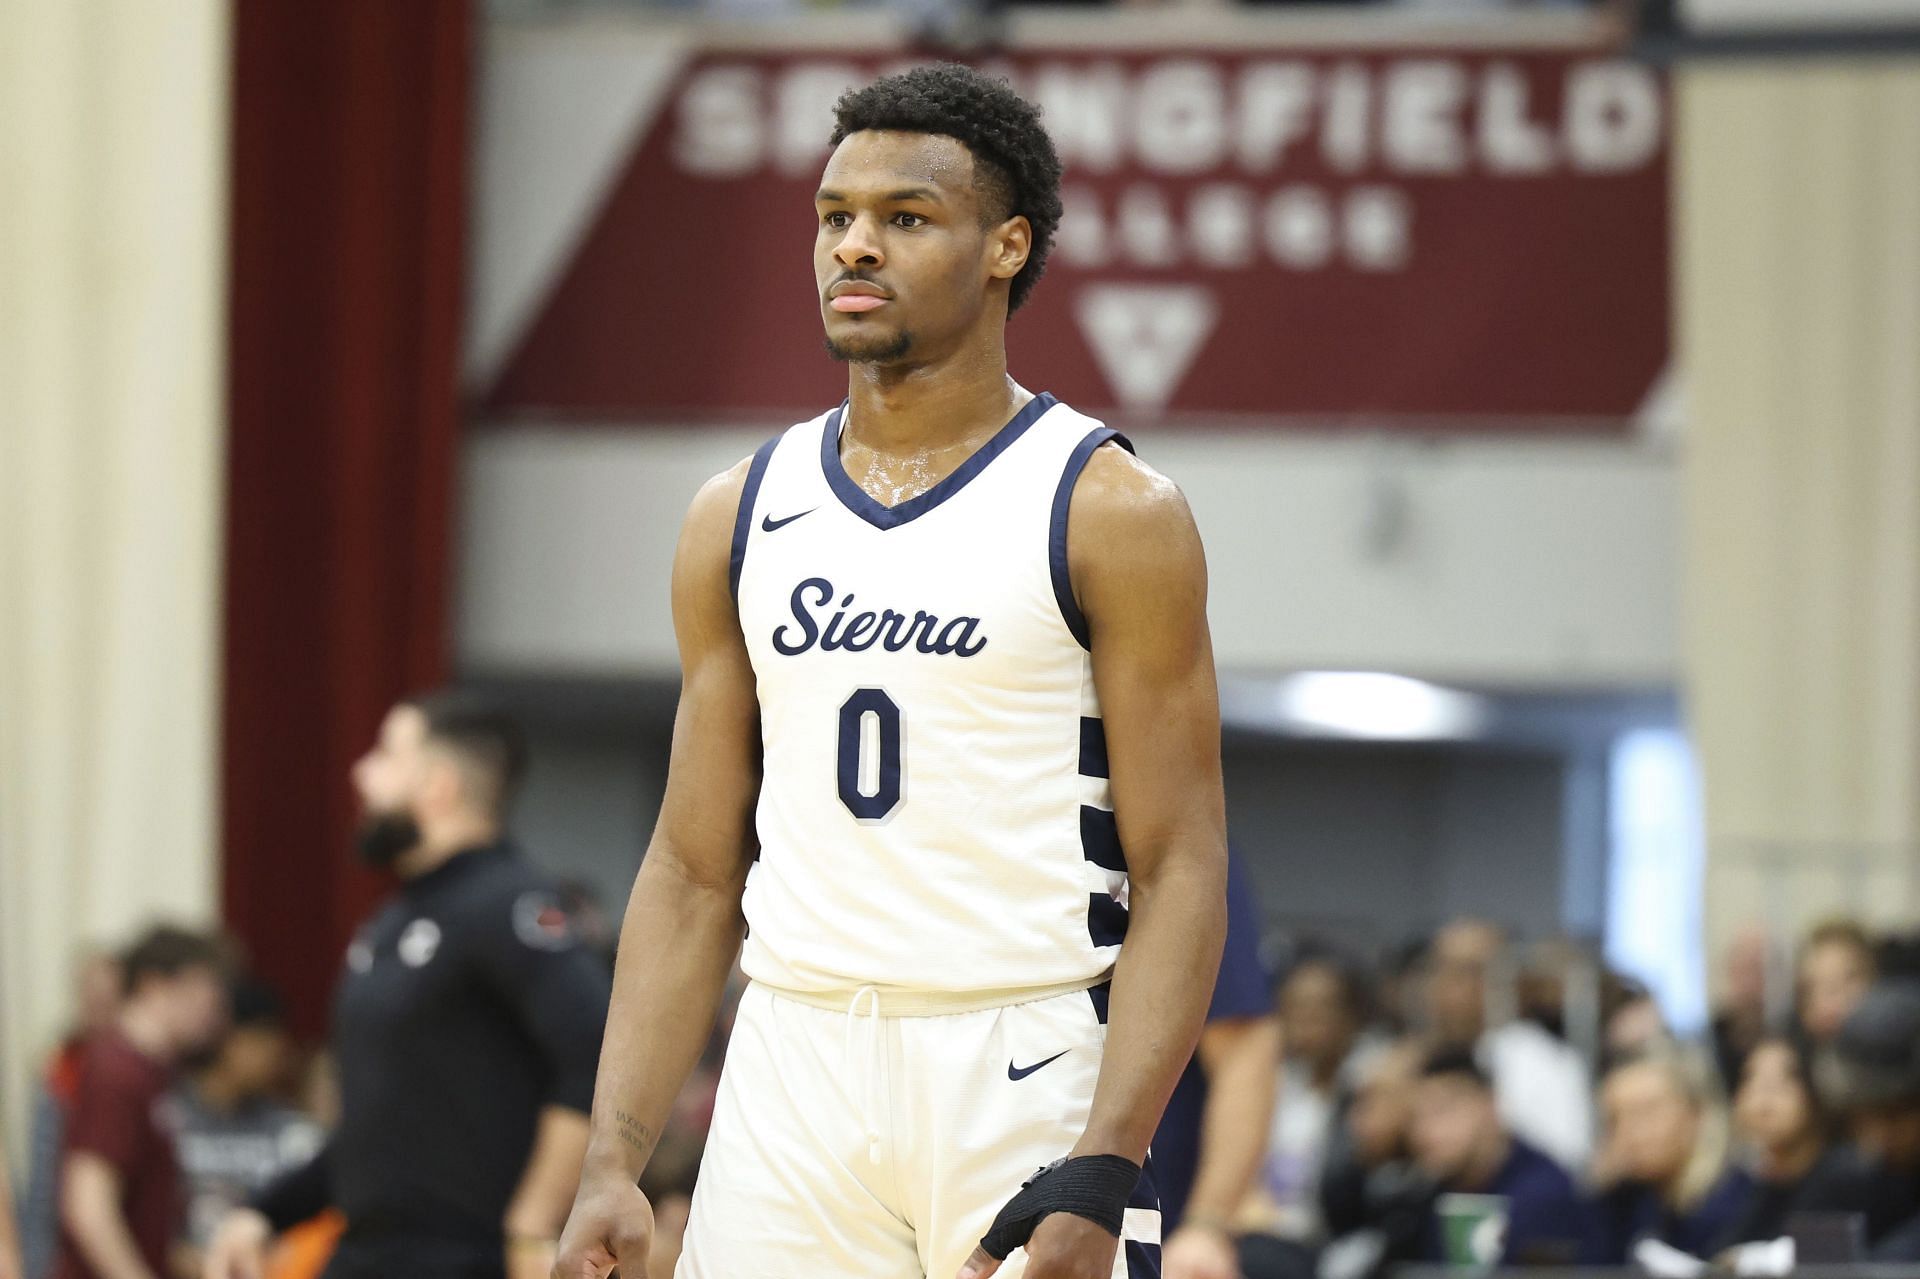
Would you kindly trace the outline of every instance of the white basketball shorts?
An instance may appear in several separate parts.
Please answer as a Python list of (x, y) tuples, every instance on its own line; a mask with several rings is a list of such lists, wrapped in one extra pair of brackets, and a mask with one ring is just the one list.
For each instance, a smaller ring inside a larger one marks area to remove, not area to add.
[[(890, 1015), (874, 991), (862, 991), (844, 1012), (813, 1006), (753, 984), (743, 997), (728, 1050), (677, 1279), (954, 1279), (1001, 1207), (1038, 1168), (1069, 1153), (1087, 1121), (1106, 1036), (1093, 993), (1081, 991), (976, 1011), (919, 1016)], [(1158, 1279), (1160, 1216), (1149, 1170), (1127, 1211), (1113, 1279)], [(1013, 1279), (1025, 1272), (1024, 1250), (1016, 1250), (997, 1274)]]

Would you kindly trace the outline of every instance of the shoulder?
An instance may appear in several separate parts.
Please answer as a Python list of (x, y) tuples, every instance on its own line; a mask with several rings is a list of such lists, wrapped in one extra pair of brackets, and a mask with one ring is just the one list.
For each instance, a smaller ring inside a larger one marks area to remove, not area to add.
[(1073, 585), (1091, 619), (1104, 605), (1128, 611), (1147, 605), (1164, 609), (1176, 606), (1183, 614), (1204, 601), (1206, 570), (1204, 551), (1186, 496), (1172, 481), (1123, 448), (1110, 443), (1095, 450), (1077, 480), (1070, 501), (1066, 539), (1068, 568)]
[(509, 944), (538, 951), (570, 950), (577, 939), (557, 881), (517, 853), (509, 853), (486, 866), (468, 887), (462, 913), (487, 945)]
[(1560, 1164), (1541, 1150), (1522, 1138), (1512, 1138), (1513, 1150), (1511, 1165), (1515, 1181), (1529, 1188), (1537, 1195), (1557, 1195), (1572, 1198), (1577, 1194), (1573, 1178)]
[(117, 1034), (109, 1032), (93, 1035), (83, 1046), (79, 1055), (79, 1079), (83, 1087), (123, 1087), (139, 1085), (157, 1077), (159, 1073), (148, 1060)]
[(1488, 1032), (1484, 1041), (1489, 1054), (1500, 1062), (1496, 1074), (1502, 1068), (1519, 1073), (1552, 1072), (1558, 1075), (1574, 1074), (1584, 1077), (1586, 1069), (1578, 1051), (1533, 1021), (1518, 1017)]
[(1723, 1214), (1735, 1211), (1744, 1206), (1758, 1188), (1758, 1183), (1744, 1168), (1734, 1165), (1728, 1167), (1708, 1193), (1705, 1204), (1709, 1211)]
[(709, 478), (697, 491), (690, 507), (687, 522), (688, 527), (713, 532), (725, 531), (730, 539), (734, 523), (744, 500), (750, 500), (776, 449), (786, 444), (811, 449), (836, 408), (794, 425), (764, 441), (754, 452)]
[(686, 525), (689, 532), (724, 532), (730, 540), (732, 527), (751, 472), (761, 454), (757, 453), (739, 461), (729, 468), (710, 477), (696, 492), (688, 511)]
[(1072, 516), (1075, 526), (1097, 526), (1124, 531), (1191, 527), (1193, 522), (1187, 498), (1175, 483), (1112, 439), (1092, 451), (1076, 482), (1072, 500)]

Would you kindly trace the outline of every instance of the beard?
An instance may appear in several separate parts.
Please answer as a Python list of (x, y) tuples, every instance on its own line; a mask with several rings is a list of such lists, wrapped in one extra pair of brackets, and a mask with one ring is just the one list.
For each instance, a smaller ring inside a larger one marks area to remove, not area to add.
[(366, 864), (377, 869), (390, 869), (398, 859), (418, 846), (421, 841), (421, 830), (412, 815), (403, 811), (368, 814), (363, 820), (356, 836), (356, 845), (359, 856)]
[(837, 362), (885, 365), (901, 362), (911, 350), (914, 340), (912, 333), (903, 330), (891, 336), (863, 336), (836, 341), (831, 335), (826, 338), (826, 348), (830, 356)]

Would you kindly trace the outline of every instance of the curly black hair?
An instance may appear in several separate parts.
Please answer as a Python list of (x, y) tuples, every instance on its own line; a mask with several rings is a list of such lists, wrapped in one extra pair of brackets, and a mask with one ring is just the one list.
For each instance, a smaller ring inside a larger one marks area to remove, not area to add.
[(883, 77), (862, 88), (848, 90), (837, 100), (831, 144), (836, 146), (850, 134), (871, 129), (936, 134), (955, 138), (972, 152), (989, 224), (1017, 215), (1025, 216), (1033, 229), (1029, 257), (1009, 287), (1009, 313), (1021, 307), (1043, 272), (1062, 210), (1059, 192), (1062, 167), (1036, 106), (1015, 93), (1008, 83), (957, 63), (941, 63)]

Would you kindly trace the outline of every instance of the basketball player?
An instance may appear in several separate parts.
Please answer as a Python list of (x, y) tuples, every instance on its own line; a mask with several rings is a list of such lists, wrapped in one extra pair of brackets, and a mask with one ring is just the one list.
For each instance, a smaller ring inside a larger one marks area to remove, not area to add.
[(1216, 685), (1206, 621), (1203, 551), (1183, 497), (1110, 430), (1008, 377), (1003, 328), (1037, 281), (1059, 216), (1059, 162), (1034, 108), (1002, 83), (951, 65), (913, 70), (843, 96), (816, 204), (814, 266), (829, 351), (850, 366), (848, 402), (781, 435), (697, 495), (675, 559), (673, 597), (684, 679), (668, 788), (627, 915), (584, 1175), (554, 1273), (566, 1279), (645, 1276), (651, 1212), (635, 1183), (706, 1032), (744, 930), (748, 987), (731, 1041), (677, 1279), (1136, 1278), (1157, 1273), (1158, 1215), (1142, 1168), (1161, 1109), (1194, 1048), (1221, 953), (1225, 855)]

